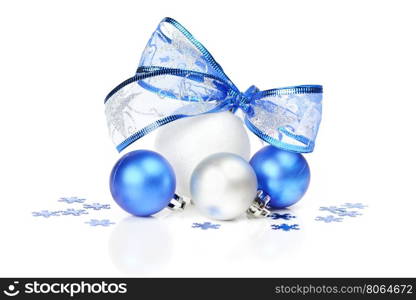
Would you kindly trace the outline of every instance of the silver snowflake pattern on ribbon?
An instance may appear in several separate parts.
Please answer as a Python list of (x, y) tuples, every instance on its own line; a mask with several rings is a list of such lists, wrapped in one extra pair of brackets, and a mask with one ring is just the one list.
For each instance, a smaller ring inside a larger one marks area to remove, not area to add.
[(137, 140), (164, 125), (182, 118), (197, 116), (202, 114), (229, 111), (234, 113), (239, 109), (244, 113), (244, 122), (250, 130), (263, 141), (285, 150), (304, 153), (313, 151), (322, 113), (322, 94), (323, 90), (321, 85), (303, 85), (263, 90), (252, 86), (243, 92), (238, 89), (205, 47), (191, 35), (192, 34), (174, 19), (164, 18), (152, 35), (145, 48), (135, 75), (116, 86), (105, 99), (107, 122), (111, 138), (120, 152)]

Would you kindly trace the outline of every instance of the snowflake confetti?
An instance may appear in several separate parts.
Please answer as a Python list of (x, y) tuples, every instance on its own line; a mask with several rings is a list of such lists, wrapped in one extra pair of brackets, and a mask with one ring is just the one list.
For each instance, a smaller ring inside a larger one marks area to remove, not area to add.
[(91, 225), (89, 226), (102, 226), (107, 227), (116, 223), (109, 221), (111, 220), (106, 219), (100, 220), (95, 219), (91, 219), (90, 221), (84, 223)]
[(300, 229), (298, 224), (295, 224), (289, 225), (285, 223), (279, 225), (273, 224), (271, 226), (272, 230), (280, 230), (287, 231), (294, 230), (298, 230)]
[(294, 216), (288, 213), (281, 214), (277, 213), (273, 213), (268, 217), (274, 220), (281, 219), (285, 220), (289, 220), (293, 218), (296, 218), (296, 216)]
[(39, 212), (32, 212), (32, 215), (35, 217), (43, 217), (48, 218), (52, 216), (60, 216), (61, 211), (52, 211), (46, 210), (42, 210)]
[(62, 215), (68, 215), (79, 216), (84, 215), (89, 213), (84, 209), (77, 210), (75, 209), (70, 208), (72, 209), (66, 209), (65, 211), (61, 211)]
[(327, 211), (331, 213), (336, 214), (345, 213), (347, 211), (346, 208), (339, 207), (335, 206), (329, 206), (327, 207), (320, 207), (319, 211)]
[(347, 216), (350, 217), (355, 217), (361, 215), (362, 215), (362, 214), (356, 211), (342, 211), (344, 212), (340, 212), (336, 215), (343, 217)]
[(85, 204), (82, 206), (86, 209), (92, 209), (97, 210), (106, 209), (110, 209), (110, 205), (108, 204), (93, 203), (91, 204)]
[(203, 230), (212, 229), (220, 229), (218, 228), (222, 225), (218, 224), (213, 224), (210, 222), (206, 222), (202, 223), (193, 223), (192, 228), (199, 228)]
[(314, 219), (317, 221), (322, 221), (326, 223), (336, 222), (340, 222), (344, 219), (342, 218), (334, 217), (333, 215), (329, 215), (325, 217), (319, 216)]
[(368, 206), (361, 203), (351, 203), (347, 202), (349, 203), (345, 203), (341, 206), (343, 206), (350, 209), (363, 209), (367, 207)]
[(62, 197), (57, 201), (60, 202), (64, 202), (69, 204), (78, 203), (82, 203), (86, 200), (85, 198), (71, 197)]

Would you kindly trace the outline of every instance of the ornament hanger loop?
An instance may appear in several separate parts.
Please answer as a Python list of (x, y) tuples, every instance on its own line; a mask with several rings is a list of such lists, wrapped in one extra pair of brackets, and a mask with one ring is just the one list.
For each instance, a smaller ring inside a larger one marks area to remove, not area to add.
[(268, 208), (268, 203), (269, 203), (271, 199), (269, 195), (268, 195), (263, 191), (258, 189), (256, 197), (252, 205), (248, 208), (247, 213), (249, 216), (258, 217), (267, 217), (271, 214)]
[(169, 202), (168, 207), (170, 209), (175, 211), (180, 210), (185, 210), (183, 209), (187, 206), (188, 202), (185, 198), (180, 196), (176, 194), (175, 193), (173, 199)]

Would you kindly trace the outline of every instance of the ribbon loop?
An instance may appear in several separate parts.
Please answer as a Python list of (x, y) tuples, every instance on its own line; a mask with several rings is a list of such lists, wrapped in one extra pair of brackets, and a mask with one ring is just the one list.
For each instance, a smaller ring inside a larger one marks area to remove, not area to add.
[(136, 74), (120, 84), (109, 93), (105, 100), (105, 110), (109, 131), (118, 151), (121, 151), (137, 140), (161, 126), (181, 118), (229, 110), (233, 112), (240, 108), (245, 114), (245, 123), (252, 132), (265, 141), (277, 147), (293, 152), (309, 152), (313, 150), (321, 118), (322, 85), (305, 85), (260, 91), (257, 87), (251, 86), (242, 94), (205, 47), (190, 34), (181, 24), (170, 18), (164, 18), (152, 35), (142, 55)]

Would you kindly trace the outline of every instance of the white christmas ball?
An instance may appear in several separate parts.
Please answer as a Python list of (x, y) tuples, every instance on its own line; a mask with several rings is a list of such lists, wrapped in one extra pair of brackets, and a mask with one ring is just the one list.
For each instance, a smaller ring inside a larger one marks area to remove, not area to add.
[(255, 199), (257, 190), (257, 179), (254, 171), (248, 162), (239, 156), (231, 153), (218, 153), (205, 158), (195, 169), (191, 178), (191, 193), (193, 202), (199, 211), (203, 214), (211, 218), (218, 220), (231, 220), (241, 215), (248, 209)]
[(177, 183), (176, 193), (182, 196), (190, 197), (190, 181), (191, 175), (198, 163), (211, 154), (222, 152), (234, 153), (248, 160), (250, 156), (250, 144), (247, 132), (241, 119), (230, 112), (213, 113), (195, 117), (191, 117), (178, 120), (159, 128), (155, 140), (155, 149), (168, 160), (174, 169), (176, 175)]

